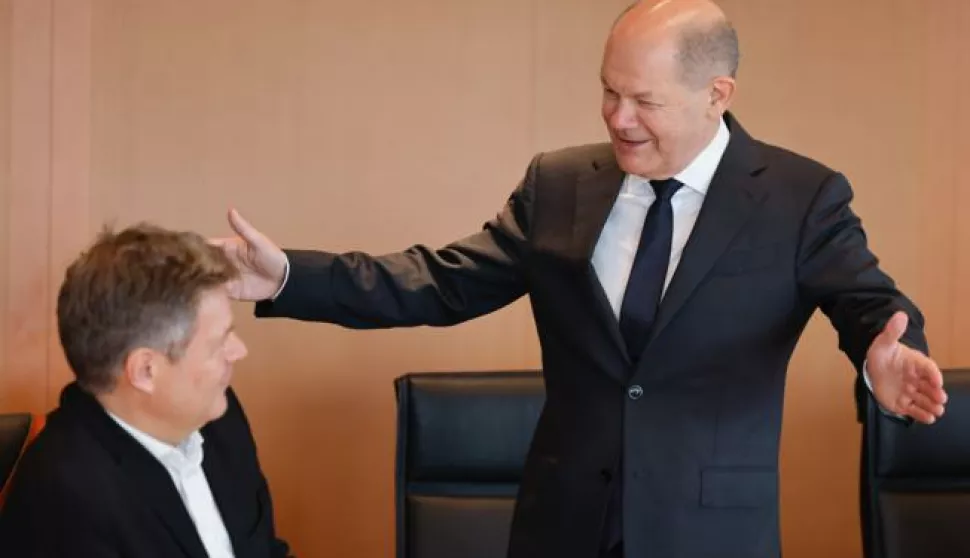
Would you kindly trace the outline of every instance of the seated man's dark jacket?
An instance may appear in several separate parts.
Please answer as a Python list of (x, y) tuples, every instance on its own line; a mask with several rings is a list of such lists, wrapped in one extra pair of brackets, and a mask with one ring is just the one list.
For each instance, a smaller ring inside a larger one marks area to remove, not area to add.
[[(97, 400), (72, 383), (63, 390), (59, 407), (49, 415), (47, 425), (24, 455), (11, 482), (9, 495), (0, 514), (0, 555), (22, 558), (59, 557), (123, 558), (207, 558), (204, 546), (171, 478), (164, 466), (105, 412)], [(231, 540), (236, 558), (279, 558), (288, 556), (288, 545), (276, 538), (270, 493), (258, 462), (256, 448), (247, 419), (232, 389), (227, 391), (228, 412), (200, 430), (204, 440), (203, 470)]]

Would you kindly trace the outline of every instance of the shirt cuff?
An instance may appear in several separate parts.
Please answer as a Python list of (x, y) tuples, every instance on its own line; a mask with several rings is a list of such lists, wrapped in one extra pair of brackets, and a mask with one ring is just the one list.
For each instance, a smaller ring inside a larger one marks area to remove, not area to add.
[(290, 263), (288, 257), (284, 254), (285, 260), (284, 277), (278, 289), (275, 293), (270, 299), (271, 301), (275, 301), (280, 295), (283, 291), (288, 281), (289, 276), (290, 272)]
[[(867, 366), (867, 361), (864, 361), (862, 369), (862, 373), (864, 381), (868, 390), (872, 395), (872, 388), (868, 373)], [(880, 405), (877, 400), (877, 404), (881, 413), (888, 416), (901, 419), (905, 419), (906, 416), (890, 412), (883, 408), (881, 404)]]

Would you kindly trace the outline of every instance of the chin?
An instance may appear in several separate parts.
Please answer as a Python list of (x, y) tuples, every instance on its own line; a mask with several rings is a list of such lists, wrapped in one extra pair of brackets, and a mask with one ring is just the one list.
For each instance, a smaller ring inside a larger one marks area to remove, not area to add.
[(640, 159), (631, 158), (627, 159), (622, 158), (618, 158), (618, 166), (626, 173), (652, 180), (662, 178), (669, 178), (663, 175), (661, 165), (657, 163), (650, 164), (645, 162)]
[(210, 414), (209, 420), (212, 421), (221, 418), (226, 412), (228, 407), (228, 403), (225, 390), (223, 390), (213, 403)]
[(667, 178), (666, 176), (662, 176), (663, 166), (663, 162), (656, 155), (641, 153), (626, 153), (621, 150), (615, 150), (615, 154), (617, 162), (620, 168), (626, 173), (650, 179)]

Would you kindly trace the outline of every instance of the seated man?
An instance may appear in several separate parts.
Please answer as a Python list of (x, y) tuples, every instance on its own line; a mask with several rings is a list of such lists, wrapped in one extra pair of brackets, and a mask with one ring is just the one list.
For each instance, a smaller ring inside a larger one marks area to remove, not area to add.
[(46, 427), (22, 457), (0, 516), (0, 554), (13, 557), (170, 558), (274, 558), (288, 556), (288, 545), (276, 538), (269, 490), (259, 464), (252, 434), (240, 403), (229, 386), (234, 363), (246, 355), (247, 349), (234, 330), (227, 285), (238, 273), (221, 251), (196, 234), (171, 232), (143, 225), (115, 234), (106, 232), (68, 268), (57, 302), (58, 330), (66, 357), (77, 379), (62, 391), (58, 408), (49, 415)]

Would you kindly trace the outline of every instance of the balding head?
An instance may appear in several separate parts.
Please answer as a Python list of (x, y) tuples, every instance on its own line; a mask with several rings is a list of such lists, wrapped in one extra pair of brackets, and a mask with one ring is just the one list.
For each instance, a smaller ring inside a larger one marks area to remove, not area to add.
[(681, 76), (685, 83), (692, 87), (701, 87), (709, 80), (719, 75), (736, 77), (740, 56), (737, 33), (721, 9), (711, 0), (641, 0), (629, 6), (616, 20), (610, 34), (610, 41), (620, 41), (668, 43), (668, 47), (674, 50), (681, 67)]
[(738, 63), (738, 50), (736, 33), (719, 7), (709, 0), (643, 0), (631, 6), (621, 14), (610, 31), (603, 58), (602, 77), (604, 89), (603, 116), (608, 126), (618, 161), (626, 172), (652, 178), (668, 178), (682, 171), (713, 138), (723, 114), (729, 106), (735, 87), (734, 78)]

